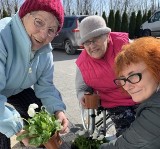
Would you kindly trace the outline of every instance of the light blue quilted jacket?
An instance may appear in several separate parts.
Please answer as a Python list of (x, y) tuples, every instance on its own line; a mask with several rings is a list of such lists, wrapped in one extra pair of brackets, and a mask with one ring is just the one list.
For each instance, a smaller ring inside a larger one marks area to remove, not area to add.
[(55, 87), (53, 83), (53, 73), (54, 69), (53, 60), (52, 49), (51, 44), (46, 45), (37, 51), (33, 59), (30, 61), (31, 51), (31, 44), (30, 40), (20, 19), (18, 13), (12, 18), (5, 18), (0, 20), (0, 132), (4, 134), (8, 137), (10, 137), (18, 132), (22, 127), (22, 122), (17, 120), (15, 117), (19, 115), (16, 110), (12, 108), (4, 105), (7, 101), (7, 97), (18, 93), (27, 88), (33, 86), (35, 91), (36, 96), (40, 99), (43, 105), (47, 108), (48, 112), (53, 113), (59, 110), (65, 110), (66, 108), (62, 101), (61, 96), (59, 92)]

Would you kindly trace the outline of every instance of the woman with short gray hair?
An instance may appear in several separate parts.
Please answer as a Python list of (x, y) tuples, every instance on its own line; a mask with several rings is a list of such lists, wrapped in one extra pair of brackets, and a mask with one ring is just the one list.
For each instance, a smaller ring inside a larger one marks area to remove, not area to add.
[(129, 42), (128, 34), (119, 32), (111, 32), (111, 29), (107, 27), (105, 22), (103, 18), (99, 16), (95, 15), (96, 16), (89, 16), (82, 20), (80, 24), (80, 35), (81, 37), (80, 42), (84, 47), (84, 49), (78, 58), (76, 62), (77, 66), (76, 79), (76, 86), (77, 96), (81, 104), (85, 107), (84, 96), (85, 90), (89, 87), (93, 89), (95, 94), (97, 91), (100, 98), (102, 107), (106, 108), (112, 119), (115, 125), (117, 132), (117, 137), (127, 128), (128, 128), (135, 118), (135, 113), (136, 103), (130, 99), (132, 97), (126, 94), (113, 83), (115, 76), (113, 67), (114, 59), (117, 54), (121, 49), (122, 45), (123, 45)]

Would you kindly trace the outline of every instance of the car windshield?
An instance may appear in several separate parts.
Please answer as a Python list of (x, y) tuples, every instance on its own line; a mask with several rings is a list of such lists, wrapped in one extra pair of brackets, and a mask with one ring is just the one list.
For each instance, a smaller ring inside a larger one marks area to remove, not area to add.
[[(64, 20), (63, 28), (69, 28), (73, 26), (71, 25), (73, 25), (75, 20), (77, 20), (77, 18), (72, 17), (74, 18), (65, 17)], [(85, 17), (86, 16), (82, 17), (79, 17), (78, 19), (78, 23), (80, 23)]]
[(74, 22), (74, 18), (64, 18), (64, 23), (63, 28), (68, 28), (72, 26)]

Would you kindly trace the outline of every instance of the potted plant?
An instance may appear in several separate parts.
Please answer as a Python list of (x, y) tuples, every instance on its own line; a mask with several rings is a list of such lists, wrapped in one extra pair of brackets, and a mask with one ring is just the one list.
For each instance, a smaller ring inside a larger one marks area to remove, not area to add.
[(88, 109), (97, 109), (100, 104), (100, 98), (98, 94), (92, 93), (94, 94), (86, 93), (84, 95), (85, 103), (85, 107)]
[(71, 149), (97, 149), (99, 148), (101, 144), (109, 142), (104, 136), (105, 135), (100, 134), (102, 135), (99, 135), (95, 132), (91, 135), (90, 136), (89, 131), (85, 130), (81, 131), (79, 131), (76, 138), (75, 139), (72, 143), (71, 145)]
[[(39, 107), (38, 106), (37, 104), (31, 104), (28, 109), (28, 113), (31, 118), (27, 119), (29, 120), (23, 119), (27, 122), (23, 129), (24, 129), (24, 133), (16, 137), (18, 138), (15, 138), (19, 141), (21, 141), (25, 138), (29, 138), (29, 144), (36, 147), (43, 145), (48, 149), (55, 149), (59, 148), (59, 147), (62, 142), (59, 136), (59, 135), (58, 131), (61, 130), (61, 122), (56, 119), (55, 115), (51, 114), (47, 112), (45, 107), (43, 106), (42, 106), (40, 111), (39, 112), (35, 112), (35, 109)], [(55, 147), (50, 147), (52, 146), (47, 144), (49, 143), (52, 143), (54, 142)], [(52, 141), (50, 140), (53, 139)]]

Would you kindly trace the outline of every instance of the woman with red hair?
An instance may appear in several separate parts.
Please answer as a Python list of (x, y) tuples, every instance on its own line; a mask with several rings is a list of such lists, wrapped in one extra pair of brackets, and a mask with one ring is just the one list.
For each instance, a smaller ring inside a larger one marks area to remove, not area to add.
[(119, 138), (113, 141), (108, 144), (104, 144), (99, 148), (104, 149), (160, 149), (160, 40), (152, 37), (145, 37), (136, 40), (132, 43), (122, 47), (122, 51), (116, 56), (115, 63), (115, 68), (117, 76), (117, 79), (113, 80), (118, 87), (121, 87), (130, 94), (134, 102), (140, 103), (140, 104), (136, 111), (136, 118), (134, 122), (130, 126)]

